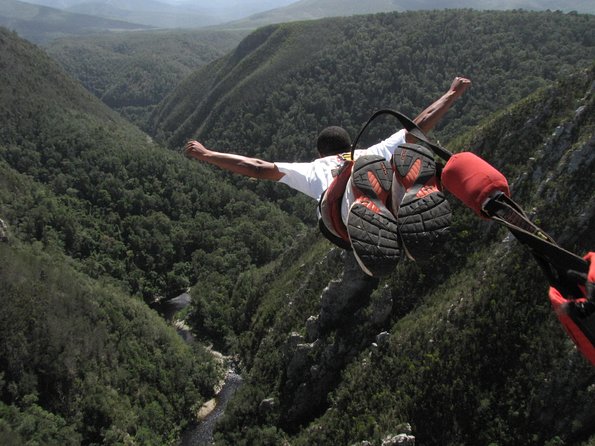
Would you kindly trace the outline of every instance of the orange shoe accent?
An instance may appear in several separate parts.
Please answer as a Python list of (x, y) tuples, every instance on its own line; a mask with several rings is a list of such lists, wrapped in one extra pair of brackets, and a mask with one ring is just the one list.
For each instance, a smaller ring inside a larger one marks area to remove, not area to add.
[(387, 176), (388, 176), (388, 171), (385, 164), (384, 163), (380, 163), (380, 165), (384, 175)]
[(367, 198), (368, 197), (364, 196), (356, 201), (363, 205), (367, 208), (375, 213), (381, 213), (380, 209), (374, 202)]
[(420, 188), (420, 190), (414, 195), (418, 198), (422, 198), (430, 194), (435, 192), (439, 192), (439, 189), (436, 184), (436, 178), (432, 177), (425, 185)]
[(418, 198), (422, 198), (435, 192), (438, 192), (438, 188), (436, 186), (432, 185), (425, 185), (417, 192), (415, 196)]
[(401, 182), (406, 189), (412, 187), (418, 177), (421, 170), (422, 164), (422, 160), (418, 158), (414, 162), (407, 174), (401, 181)]
[(376, 195), (382, 202), (386, 202), (388, 198), (388, 191), (385, 190), (374, 173), (368, 170), (367, 174), (368, 180), (373, 190)]

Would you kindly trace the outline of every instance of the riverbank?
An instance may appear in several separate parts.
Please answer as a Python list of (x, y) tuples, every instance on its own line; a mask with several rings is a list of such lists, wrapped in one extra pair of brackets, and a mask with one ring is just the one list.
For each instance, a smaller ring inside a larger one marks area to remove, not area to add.
[(236, 373), (232, 370), (229, 370), (226, 375), (223, 386), (214, 399), (210, 400), (201, 407), (197, 414), (197, 419), (182, 435), (179, 446), (207, 446), (213, 444), (214, 433), (215, 427), (217, 422), (224, 413), (227, 405), (235, 393), (241, 386), (243, 382), (241, 376)]
[[(242, 379), (233, 366), (233, 358), (225, 356), (211, 348), (207, 347), (214, 359), (226, 373), (213, 390), (215, 395), (212, 399), (204, 403), (196, 413), (189, 427), (182, 434), (177, 446), (206, 446), (212, 444), (214, 431), (217, 421), (224, 413), (226, 407), (232, 397), (242, 384)], [(183, 319), (177, 319), (178, 314), (188, 306), (191, 300), (190, 295), (186, 292), (174, 298), (156, 305), (155, 309), (171, 324), (186, 343), (191, 343), (195, 340), (190, 328)]]

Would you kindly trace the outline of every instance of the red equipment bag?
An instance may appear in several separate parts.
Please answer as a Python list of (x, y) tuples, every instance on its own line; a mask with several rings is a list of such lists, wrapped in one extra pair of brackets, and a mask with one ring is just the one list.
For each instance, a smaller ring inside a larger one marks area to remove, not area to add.
[(510, 197), (509, 185), (503, 174), (481, 158), (473, 153), (469, 152), (462, 152), (451, 155), (442, 172), (441, 179), (444, 188), (446, 189), (470, 208), (479, 216), (486, 218), (483, 209), (484, 204), (497, 192), (501, 192)]

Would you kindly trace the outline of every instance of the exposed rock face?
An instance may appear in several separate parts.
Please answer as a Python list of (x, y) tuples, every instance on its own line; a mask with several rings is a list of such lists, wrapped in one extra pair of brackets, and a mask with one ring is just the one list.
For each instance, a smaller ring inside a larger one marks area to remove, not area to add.
[(320, 328), (323, 332), (336, 327), (343, 322), (346, 316), (353, 315), (354, 311), (368, 303), (369, 298), (372, 292), (377, 286), (379, 281), (363, 273), (354, 257), (349, 253), (345, 253), (345, 266), (341, 277), (337, 280), (330, 282), (323, 292), (321, 299), (321, 307), (319, 320)]
[[(397, 427), (397, 431), (401, 431), (403, 433), (395, 434), (390, 434), (383, 438), (382, 441), (381, 446), (415, 446), (415, 437), (411, 435), (411, 427), (409, 423), (405, 423)], [(362, 441), (362, 442), (351, 445), (353, 446), (373, 446), (374, 443), (367, 441)]]
[(399, 434), (392, 436), (386, 437), (382, 442), (382, 446), (395, 446), (399, 445), (408, 446), (415, 446), (415, 437), (407, 434)]
[(8, 228), (5, 222), (1, 219), (0, 220), (0, 242), (7, 242), (9, 241), (8, 232)]
[(344, 268), (339, 278), (330, 282), (321, 295), (320, 314), (309, 317), (305, 324), (305, 336), (293, 332), (287, 339), (284, 351), (286, 369), (281, 401), (280, 402), (284, 426), (290, 431), (320, 414), (327, 406), (326, 396), (338, 383), (341, 372), (347, 363), (375, 341), (382, 343), (387, 342), (389, 334), (385, 332), (379, 336), (377, 329), (391, 317), (392, 299), (388, 290), (381, 291), (380, 299), (376, 299), (368, 312), (362, 311), (370, 302), (371, 295), (378, 285), (379, 281), (364, 274), (351, 254), (344, 253)]
[(395, 446), (399, 445), (406, 446), (415, 446), (415, 438), (412, 434), (411, 436), (412, 430), (410, 423), (405, 423), (397, 426), (396, 431), (401, 433), (395, 435), (391, 434), (386, 436), (382, 441), (381, 446)]

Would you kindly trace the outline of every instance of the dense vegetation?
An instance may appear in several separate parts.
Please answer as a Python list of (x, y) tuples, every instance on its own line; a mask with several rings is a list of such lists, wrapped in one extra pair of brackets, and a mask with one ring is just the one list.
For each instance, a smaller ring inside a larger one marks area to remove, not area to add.
[(72, 77), (79, 80), (85, 87), (108, 105), (142, 128), (146, 127), (147, 120), (155, 106), (195, 69), (222, 56), (237, 44), (246, 33), (242, 31), (184, 31), (159, 30), (153, 31), (96, 35), (89, 37), (66, 38), (55, 40), (46, 46), (48, 53), (59, 62)]
[[(471, 92), (458, 102), (435, 133), (443, 142), (478, 123), (483, 117), (525, 96), (557, 75), (591, 63), (594, 57), (593, 16), (567, 15), (558, 13), (500, 12), (483, 13), (465, 10), (455, 11), (391, 14), (297, 23), (261, 28), (250, 35), (229, 55), (199, 70), (182, 84), (160, 106), (153, 116), (155, 137), (176, 148), (188, 137), (195, 136), (217, 149), (236, 151), (275, 160), (307, 160), (315, 156), (314, 141), (319, 130), (326, 125), (341, 123), (354, 134), (373, 111), (387, 107), (395, 108), (413, 116), (445, 90), (454, 76), (460, 74), (470, 76), (474, 83)], [(272, 198), (289, 211), (307, 220), (309, 203), (284, 190), (260, 183), (255, 190)], [(393, 119), (375, 124), (364, 143), (387, 134), (395, 124)], [(239, 188), (255, 187), (245, 180), (233, 178)], [(198, 320), (211, 320), (207, 314)]]
[(163, 150), (151, 143), (150, 138), (117, 116), (75, 83), (63, 75), (47, 57), (24, 42), (5, 32), (0, 37), (3, 64), (6, 68), (1, 71), (3, 115), (0, 155), (11, 167), (48, 186), (50, 192), (36, 193), (21, 189), (19, 200), (8, 199), (2, 203), (2, 214), (23, 240), (41, 240), (47, 245), (56, 246), (80, 261), (83, 270), (94, 277), (105, 275), (120, 282), (131, 293), (141, 295), (148, 299), (171, 294), (217, 273), (221, 282), (231, 282), (238, 272), (254, 264), (261, 265), (275, 257), (287, 242), (287, 235), (295, 230), (296, 222), (248, 191), (238, 191), (206, 169), (175, 153)]
[[(315, 312), (321, 294), (337, 264), (313, 261), (314, 246), (288, 268), (286, 261), (240, 277), (226, 311), (235, 315), (236, 347), (247, 369), (247, 382), (230, 409), (219, 434), (221, 444), (279, 444), (284, 438), (295, 444), (352, 444), (358, 440), (380, 441), (402, 422), (410, 422), (421, 444), (577, 444), (593, 435), (591, 414), (595, 404), (588, 388), (594, 377), (591, 369), (569, 346), (548, 306), (544, 279), (523, 249), (514, 244), (499, 245), (490, 238), (505, 236), (459, 208), (453, 239), (431, 266), (423, 268), (404, 263), (387, 285), (394, 302), (392, 323), (381, 328), (366, 322), (365, 315), (373, 312), (374, 301), (383, 300), (383, 287), (372, 298), (372, 302), (326, 338), (329, 348), (314, 354), (315, 371), (304, 369), (304, 392), (316, 393), (310, 379), (320, 375), (325, 356), (354, 345), (362, 349), (361, 357), (334, 377), (335, 393), (305, 416), (295, 419), (293, 403), (301, 388), (291, 388), (288, 368), (294, 363), (286, 348), (291, 331), (305, 333), (305, 320)], [(435, 134), (445, 143), (481, 122), (481, 129), (451, 143), (456, 147), (469, 147), (489, 159), (513, 181), (516, 198), (530, 209), (540, 209), (537, 220), (579, 253), (593, 246), (591, 206), (593, 185), (592, 166), (579, 163), (593, 147), (586, 143), (592, 138), (592, 91), (581, 119), (572, 116), (593, 81), (592, 73), (570, 78), (561, 85), (534, 96), (486, 124), (481, 120), (559, 77), (591, 65), (594, 57), (593, 17), (555, 13), (446, 11), (426, 13), (392, 14), (265, 27), (248, 36), (233, 53), (195, 73), (161, 106), (154, 116), (157, 136), (175, 147), (191, 135), (201, 138), (209, 145), (273, 159), (311, 159), (316, 132), (325, 125), (338, 122), (354, 133), (374, 109), (390, 106), (412, 115), (442, 92), (455, 74), (466, 74), (474, 80), (473, 89), (453, 109)], [(391, 345), (378, 357), (369, 346), (382, 328), (392, 332)], [(562, 160), (576, 159), (575, 173), (564, 172), (554, 163), (567, 151)], [(370, 140), (388, 132), (390, 121), (372, 128)], [(566, 407), (565, 416), (557, 422), (551, 407)], [(564, 131), (558, 124), (580, 121), (580, 127)], [(262, 402), (272, 398), (278, 405), (263, 413)], [(199, 322), (210, 318), (201, 305), (197, 307)], [(496, 364), (504, 364), (501, 377), (489, 372)], [(560, 220), (546, 220), (551, 213), (565, 216)], [(511, 289), (501, 284), (517, 284)]]
[[(468, 10), (381, 14), (343, 19), (330, 19), (265, 27), (248, 36), (231, 54), (191, 76), (159, 107), (153, 118), (155, 135), (175, 148), (190, 136), (195, 135), (220, 148), (242, 149), (271, 159), (310, 159), (314, 154), (313, 142), (319, 130), (326, 125), (341, 124), (354, 134), (372, 112), (380, 108), (394, 108), (413, 116), (445, 90), (455, 75), (469, 76), (474, 82), (473, 91), (458, 103), (436, 135), (445, 140), (474, 125), (491, 113), (522, 98), (558, 75), (592, 63), (595, 53), (595, 16), (557, 13), (509, 12), (480, 12)], [(385, 135), (389, 129), (385, 126), (377, 126), (371, 136)]]
[[(92, 280), (74, 271), (70, 262), (55, 251), (43, 253), (39, 245), (26, 246), (16, 243), (0, 244), (0, 405), (0, 443), (7, 445), (143, 444), (156, 446), (173, 443), (191, 415), (211, 394), (219, 374), (211, 356), (197, 343), (192, 349), (153, 311), (148, 310), (143, 301), (129, 298), (117, 288)], [(9, 182), (14, 187), (36, 187), (30, 179), (16, 175)], [(7, 186), (3, 168), (3, 189)]]
[[(319, 339), (323, 349), (300, 358), (306, 366), (297, 376), (288, 376), (295, 363), (287, 344), (292, 331), (305, 335), (307, 318), (321, 311), (321, 296), (329, 283), (343, 271), (345, 258), (304, 223), (313, 223), (312, 203), (273, 183), (247, 181), (185, 159), (177, 150), (165, 150), (70, 79), (45, 53), (13, 34), (0, 28), (0, 217), (9, 224), (11, 242), (0, 246), (0, 444), (172, 444), (194, 407), (208, 396), (218, 371), (199, 344), (190, 349), (144, 304), (162, 296), (172, 296), (191, 285), (193, 302), (189, 320), (196, 334), (242, 359), (246, 383), (220, 426), (220, 444), (352, 444), (364, 439), (376, 443), (409, 421), (420, 444), (578, 445), (594, 438), (593, 370), (577, 355), (548, 308), (543, 278), (525, 251), (499, 230), (456, 205), (453, 237), (429, 266), (407, 262)], [(189, 136), (199, 135), (212, 145), (277, 159), (307, 159), (313, 156), (312, 142), (322, 125), (339, 122), (355, 132), (373, 110), (390, 105), (412, 115), (446, 89), (452, 77), (461, 73), (474, 79), (473, 89), (457, 104), (436, 134), (452, 148), (468, 147), (491, 161), (511, 179), (515, 198), (567, 248), (581, 252), (593, 247), (593, 71), (580, 71), (594, 60), (593, 16), (553, 13), (447, 11), (383, 15), (272, 26), (255, 31), (232, 52), (191, 76), (154, 114), (154, 137), (176, 148)], [(559, 84), (525, 99), (513, 108), (501, 109), (558, 78), (577, 72)], [(374, 140), (394, 127), (394, 121), (375, 124), (367, 140)], [(375, 349), (370, 346), (381, 329), (391, 332), (390, 341)], [(292, 406), (300, 395), (316, 401), (312, 411)], [(388, 321), (376, 316), (391, 301)], [(313, 392), (316, 377), (325, 384), (325, 392)]]
[[(204, 299), (215, 307), (222, 289), (231, 288), (239, 272), (267, 263), (282, 251), (300, 223), (249, 191), (239, 191), (207, 169), (175, 153), (156, 147), (149, 137), (117, 115), (63, 73), (43, 52), (3, 28), (0, 32), (0, 120), (0, 217), (9, 227), (11, 246), (1, 246), (0, 272), (2, 317), (0, 332), (0, 436), (3, 444), (135, 444), (160, 445), (174, 442), (180, 427), (193, 417), (191, 409), (208, 396), (219, 373), (198, 343), (194, 352), (141, 301), (174, 295), (195, 282), (203, 283)], [(225, 319), (217, 333), (221, 338), (229, 322)]]

